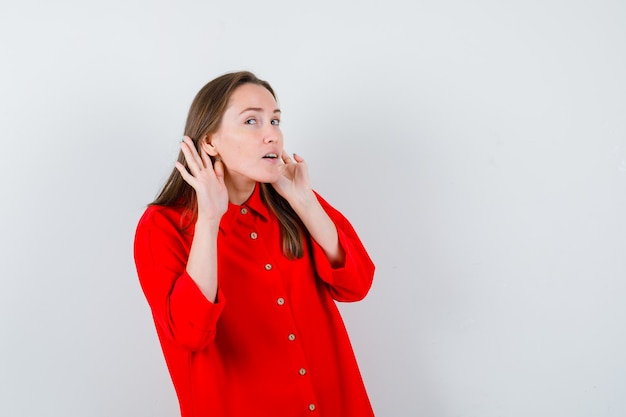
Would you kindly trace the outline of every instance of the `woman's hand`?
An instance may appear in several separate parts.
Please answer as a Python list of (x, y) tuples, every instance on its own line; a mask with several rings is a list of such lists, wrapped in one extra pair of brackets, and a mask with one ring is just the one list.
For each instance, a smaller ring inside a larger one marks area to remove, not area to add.
[(283, 151), (282, 158), (284, 164), (280, 167), (281, 175), (277, 181), (272, 184), (281, 196), (287, 200), (307, 229), (310, 235), (321, 247), (333, 267), (341, 267), (345, 261), (345, 253), (339, 242), (338, 232), (335, 225), (321, 205), (310, 186), (309, 180), (308, 167), (303, 158), (295, 154), (293, 160)]
[(218, 159), (213, 163), (207, 153), (201, 147), (199, 155), (190, 137), (185, 136), (181, 145), (181, 149), (185, 157), (189, 171), (180, 162), (176, 161), (176, 167), (185, 181), (196, 191), (198, 206), (198, 213), (199, 219), (202, 218), (219, 224), (221, 218), (228, 208), (228, 192), (224, 180), (224, 167), (222, 162)]
[(304, 159), (298, 155), (294, 154), (292, 159), (284, 150), (281, 156), (283, 163), (279, 168), (281, 174), (277, 181), (272, 184), (279, 194), (289, 202), (293, 207), (302, 203), (314, 196), (311, 189), (309, 179), (308, 167)]
[(208, 154), (201, 148), (199, 155), (190, 137), (185, 136), (181, 144), (181, 148), (188, 166), (188, 171), (181, 162), (176, 161), (176, 167), (183, 178), (196, 192), (198, 207), (198, 213), (193, 240), (190, 248), (186, 271), (207, 299), (212, 303), (216, 302), (217, 292), (217, 239), (219, 223), (228, 206), (228, 193), (224, 181), (224, 167), (222, 161), (217, 161), (213, 164)]

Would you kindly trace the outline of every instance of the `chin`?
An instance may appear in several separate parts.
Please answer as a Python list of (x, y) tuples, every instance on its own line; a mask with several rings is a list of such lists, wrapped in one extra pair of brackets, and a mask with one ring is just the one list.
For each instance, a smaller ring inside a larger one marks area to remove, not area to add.
[(259, 170), (243, 170), (239, 171), (234, 169), (227, 169), (226, 175), (230, 177), (231, 181), (237, 182), (238, 183), (250, 181), (261, 183), (275, 183), (279, 179), (281, 174), (277, 171)]
[(274, 183), (279, 179), (280, 175), (262, 175), (264, 176), (260, 176), (256, 181), (262, 183)]
[(276, 170), (277, 171), (273, 171), (257, 172), (257, 175), (252, 176), (257, 182), (266, 183), (275, 183), (280, 178), (281, 174)]

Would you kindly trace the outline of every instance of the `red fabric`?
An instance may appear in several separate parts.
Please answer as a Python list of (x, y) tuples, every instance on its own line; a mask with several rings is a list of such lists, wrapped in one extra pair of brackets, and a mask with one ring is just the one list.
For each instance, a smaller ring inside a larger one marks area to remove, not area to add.
[(321, 203), (337, 227), (340, 242), (346, 254), (345, 265), (334, 269), (314, 240), (306, 245), (304, 258), (290, 261), (282, 254), (278, 222), (261, 201), (258, 185), (249, 200), (241, 206), (231, 204), (222, 219), (218, 239), (218, 296), (215, 305), (206, 299), (185, 270), (194, 228), (185, 233), (179, 232), (182, 210), (166, 207), (152, 206), (147, 209), (138, 224), (135, 240), (135, 260), (140, 282), (152, 312), (166, 362), (179, 400), (182, 417), (293, 417), (297, 416), (366, 417), (373, 414), (344, 324), (334, 301), (358, 301), (366, 295), (372, 283), (374, 266), (353, 228), (343, 216), (318, 196)]

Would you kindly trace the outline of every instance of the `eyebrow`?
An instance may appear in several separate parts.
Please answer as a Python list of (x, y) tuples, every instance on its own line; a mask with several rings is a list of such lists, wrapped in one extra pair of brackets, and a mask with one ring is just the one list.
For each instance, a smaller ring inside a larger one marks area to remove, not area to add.
[[(240, 111), (240, 115), (248, 111), (252, 111), (261, 112), (263, 111), (263, 108), (255, 107), (251, 107), (244, 109), (241, 113)], [(280, 109), (276, 109), (272, 112), (275, 113), (281, 113), (281, 111)]]

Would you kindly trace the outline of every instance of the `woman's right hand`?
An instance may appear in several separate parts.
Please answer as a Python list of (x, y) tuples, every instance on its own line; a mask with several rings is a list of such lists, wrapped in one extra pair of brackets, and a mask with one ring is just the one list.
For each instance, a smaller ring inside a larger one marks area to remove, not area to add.
[(202, 218), (218, 224), (222, 216), (228, 210), (228, 192), (224, 180), (224, 166), (222, 161), (218, 159), (213, 163), (207, 153), (200, 146), (200, 154), (199, 154), (190, 138), (186, 135), (181, 144), (181, 149), (185, 157), (189, 171), (180, 162), (176, 161), (176, 167), (185, 181), (196, 191), (198, 207), (198, 219)]

